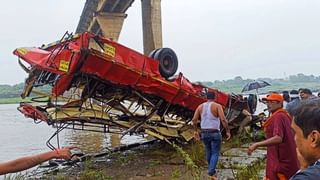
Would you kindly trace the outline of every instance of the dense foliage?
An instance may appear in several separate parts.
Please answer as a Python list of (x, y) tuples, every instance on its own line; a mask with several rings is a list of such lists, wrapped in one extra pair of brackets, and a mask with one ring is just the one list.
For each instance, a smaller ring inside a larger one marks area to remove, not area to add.
[(6, 85), (0, 85), (0, 98), (10, 98), (19, 97), (21, 93), (24, 86), (24, 83), (19, 83), (21, 84), (12, 85), (14, 86)]
[[(309, 88), (313, 91), (319, 92), (320, 88), (320, 76), (317, 77), (313, 75), (296, 74), (298, 75), (292, 75), (287, 78), (283, 79), (260, 78), (256, 79), (263, 80), (268, 82), (272, 85), (258, 90), (260, 94), (261, 93), (265, 93), (269, 91), (282, 91), (287, 90), (289, 91), (293, 89), (305, 88)], [(254, 79), (244, 79), (240, 76), (238, 76), (233, 79), (219, 81), (217, 80), (213, 82), (200, 82), (203, 84), (207, 86), (212, 87), (228, 92), (241, 93), (242, 88), (248, 83), (252, 81), (256, 80)]]
[[(20, 95), (22, 92), (24, 87), (24, 83), (18, 83), (20, 84), (12, 85), (0, 85), (0, 98), (13, 98), (20, 97)], [(50, 92), (50, 87), (48, 86), (44, 86), (42, 87), (38, 87), (35, 89), (45, 92)]]

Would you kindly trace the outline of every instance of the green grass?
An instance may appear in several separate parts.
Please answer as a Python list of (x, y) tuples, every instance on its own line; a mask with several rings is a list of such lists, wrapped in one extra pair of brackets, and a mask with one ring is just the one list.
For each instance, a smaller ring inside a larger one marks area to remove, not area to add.
[(80, 180), (111, 180), (114, 179), (110, 176), (105, 175), (101, 170), (87, 169), (85, 171), (81, 172), (80, 176)]
[(171, 176), (171, 180), (174, 180), (179, 179), (182, 175), (182, 174), (179, 169), (175, 169), (172, 173)]
[(261, 161), (260, 161), (249, 167), (245, 166), (240, 166), (236, 167), (237, 171), (237, 179), (240, 180), (260, 180), (262, 178), (260, 173), (261, 171), (261, 170), (265, 169), (265, 162)]
[(186, 148), (187, 153), (189, 154), (191, 159), (197, 164), (195, 165), (202, 166), (206, 165), (206, 162), (207, 164), (205, 157), (204, 159), (205, 155), (205, 148), (203, 143), (201, 142), (191, 142), (190, 148), (189, 146), (187, 150)]
[(12, 98), (0, 98), (0, 104), (17, 104), (21, 102), (29, 102), (30, 100), (30, 98), (23, 99), (19, 97), (16, 97)]
[(117, 162), (122, 165), (126, 165), (127, 164), (131, 161), (137, 158), (137, 156), (133, 153), (129, 153), (125, 154), (121, 153), (114, 153), (113, 155), (115, 158), (116, 162)]
[(190, 170), (193, 177), (193, 179), (198, 180), (200, 180), (201, 170), (198, 165), (195, 164), (195, 163), (188, 153), (179, 146), (174, 143), (172, 143), (173, 148), (176, 150), (179, 155), (183, 158), (186, 165), (189, 170)]
[[(74, 179), (81, 180), (111, 180), (115, 179), (111, 176), (105, 173), (102, 169), (97, 166), (93, 160), (89, 159), (90, 160), (85, 161), (81, 169), (82, 170), (79, 170), (77, 174), (70, 174), (66, 171), (56, 171), (45, 174), (44, 173), (40, 179), (53, 180), (51, 179), (60, 180)], [(6, 180), (21, 180), (19, 179), (14, 179), (11, 178)], [(38, 179), (36, 178), (30, 178), (33, 179)]]
[(246, 144), (252, 142), (252, 137), (249, 136), (251, 135), (244, 133), (240, 135), (234, 135), (236, 136), (232, 137), (231, 141), (230, 141), (232, 149), (233, 148), (238, 148), (242, 146), (240, 145)]

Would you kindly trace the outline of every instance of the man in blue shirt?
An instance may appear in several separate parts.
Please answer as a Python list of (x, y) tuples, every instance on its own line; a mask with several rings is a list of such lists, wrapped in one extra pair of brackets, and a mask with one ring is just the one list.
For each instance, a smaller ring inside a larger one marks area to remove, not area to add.
[(287, 106), (283, 107), (289, 112), (291, 112), (294, 108), (298, 106), (300, 102), (299, 91), (295, 90), (291, 90), (293, 91), (290, 91), (290, 102), (285, 105)]
[(320, 99), (311, 99), (300, 103), (291, 113), (293, 117), (292, 128), (295, 132), (295, 139), (297, 147), (297, 153), (298, 159), (300, 163), (301, 168), (295, 175), (291, 177), (291, 180), (320, 180)]

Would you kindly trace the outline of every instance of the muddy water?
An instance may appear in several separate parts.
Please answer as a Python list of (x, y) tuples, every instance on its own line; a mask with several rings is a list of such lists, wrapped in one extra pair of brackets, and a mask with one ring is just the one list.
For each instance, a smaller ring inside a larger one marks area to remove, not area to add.
[[(0, 105), (0, 162), (16, 158), (27, 155), (35, 154), (49, 150), (50, 149), (46, 146), (46, 142), (56, 130), (45, 123), (35, 124), (32, 119), (26, 118), (17, 110), (18, 104), (7, 104), (5, 105)], [(60, 146), (66, 146), (75, 145), (80, 148), (83, 153), (90, 153), (99, 152), (105, 149), (105, 147), (114, 147), (123, 144), (128, 144), (139, 141), (144, 141), (144, 138), (133, 136), (125, 136), (121, 141), (118, 135), (112, 135), (101, 133), (78, 131), (66, 129), (59, 134), (59, 140)], [(55, 137), (51, 142), (56, 146), (57, 144), (57, 140)]]

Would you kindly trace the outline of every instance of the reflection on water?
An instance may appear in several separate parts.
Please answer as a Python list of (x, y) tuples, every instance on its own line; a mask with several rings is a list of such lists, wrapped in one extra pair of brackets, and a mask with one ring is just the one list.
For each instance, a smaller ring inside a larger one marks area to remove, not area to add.
[[(56, 130), (56, 129), (49, 126), (45, 123), (35, 124), (32, 119), (24, 117), (17, 109), (18, 105), (16, 104), (12, 104), (8, 105), (0, 105), (0, 112), (1, 116), (0, 121), (0, 141), (2, 145), (0, 147), (0, 162), (24, 156), (48, 151), (50, 149), (46, 146), (46, 142)], [(85, 153), (95, 153), (103, 151), (107, 147), (114, 147), (125, 144), (145, 141), (145, 138), (134, 136), (124, 136), (121, 140), (119, 134), (107, 134), (101, 133), (66, 129), (59, 133), (59, 138), (60, 146), (67, 146), (74, 145), (80, 148), (81, 151)], [(57, 146), (57, 138), (55, 137), (50, 142), (55, 146)]]
[(64, 136), (64, 144), (67, 145), (73, 145), (79, 147), (81, 147), (81, 151), (85, 153), (90, 153), (99, 152), (106, 146), (104, 142), (104, 136), (106, 136), (102, 133), (93, 132), (81, 131), (67, 130)]
[(95, 153), (103, 151), (106, 147), (110, 148), (111, 147), (117, 147), (124, 144), (129, 144), (135, 142), (142, 142), (146, 140), (141, 137), (131, 136), (124, 136), (121, 140), (120, 137), (122, 135), (116, 134), (106, 134), (97, 132), (93, 132), (74, 130), (66, 130), (63, 136), (64, 137), (63, 142), (63, 146), (67, 146), (73, 145), (79, 147), (80, 147), (81, 151), (85, 153)]

